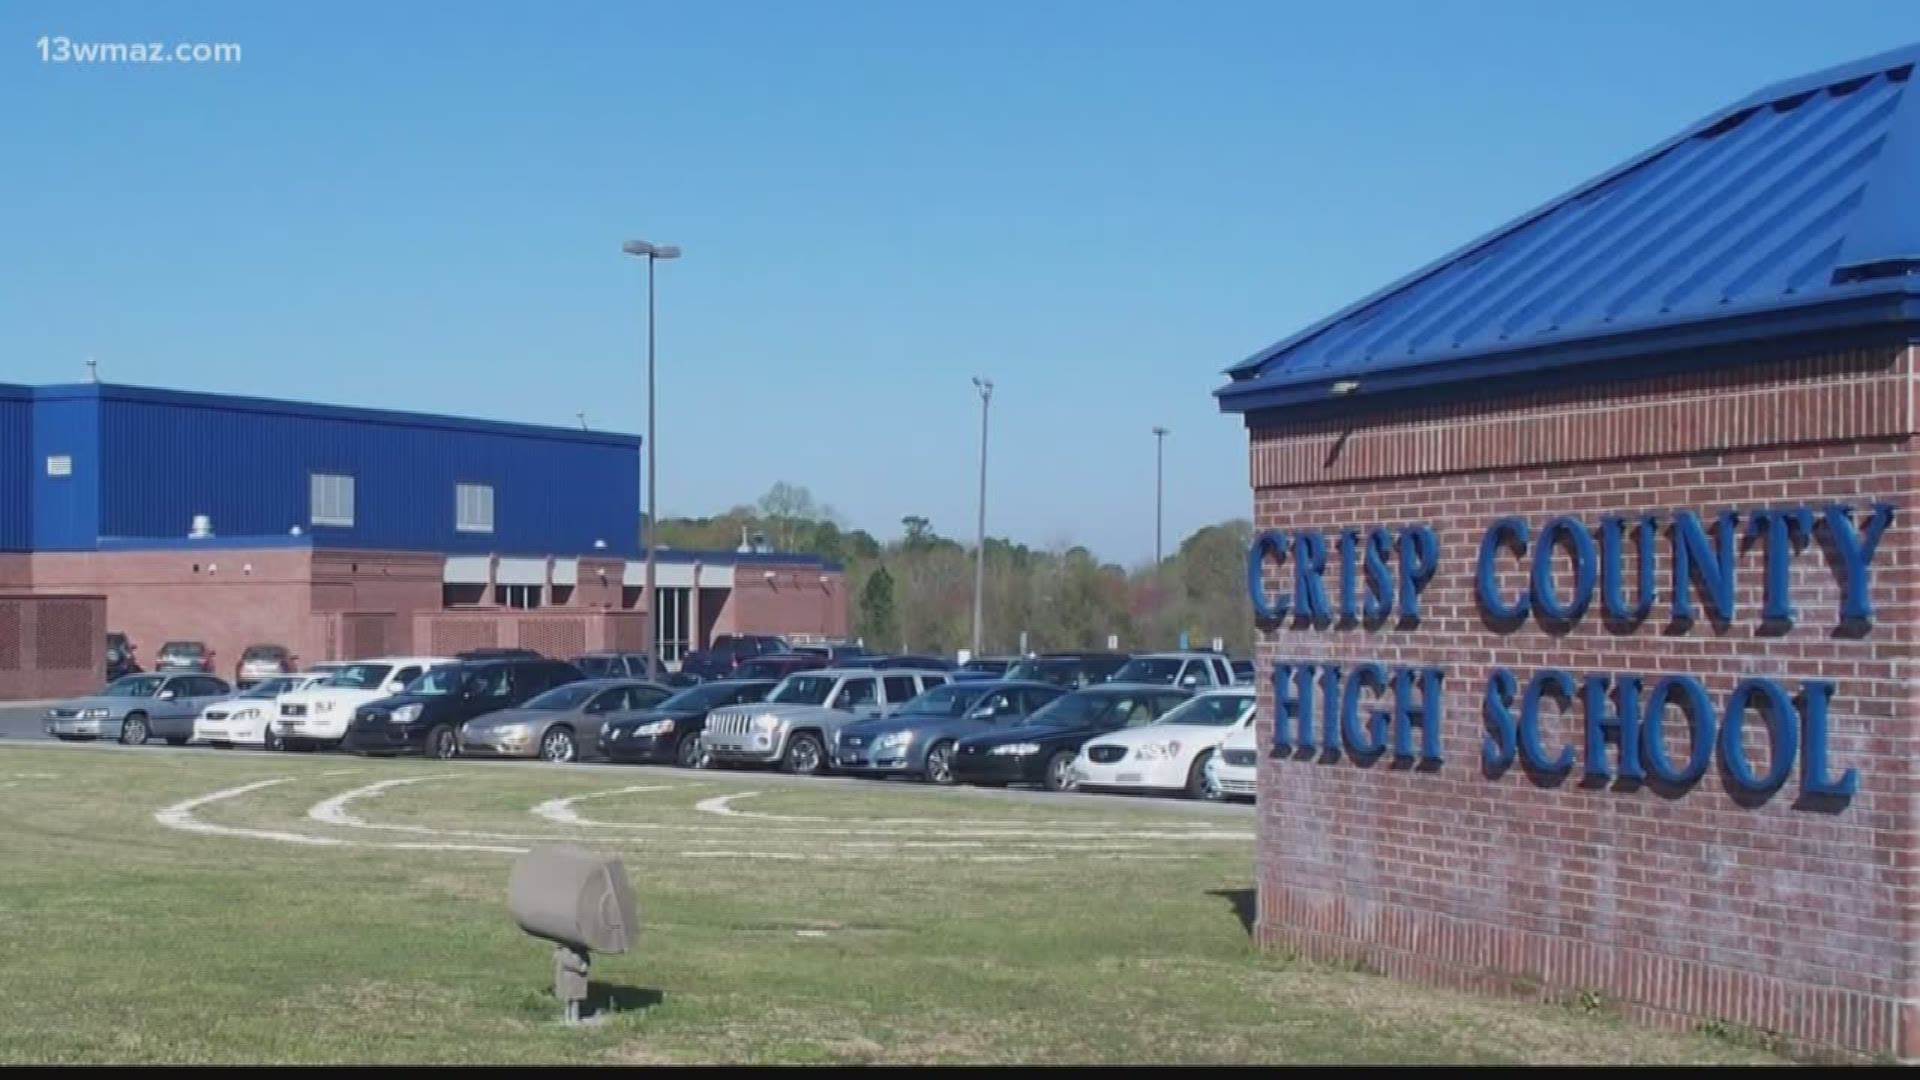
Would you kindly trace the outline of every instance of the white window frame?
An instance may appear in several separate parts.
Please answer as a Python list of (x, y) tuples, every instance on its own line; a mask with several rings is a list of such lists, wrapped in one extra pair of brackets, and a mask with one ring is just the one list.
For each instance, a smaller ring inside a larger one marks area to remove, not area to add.
[(494, 488), (491, 484), (456, 482), (456, 531), (464, 533), (492, 534), (495, 530)]
[(310, 524), (314, 526), (352, 528), (355, 523), (355, 478), (352, 474), (319, 472), (310, 472)]

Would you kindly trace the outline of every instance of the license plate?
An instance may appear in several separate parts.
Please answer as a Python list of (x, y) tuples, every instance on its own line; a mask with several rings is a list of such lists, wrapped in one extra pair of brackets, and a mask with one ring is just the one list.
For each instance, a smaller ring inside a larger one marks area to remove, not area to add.
[(1143, 774), (1139, 773), (1119, 773), (1116, 778), (1119, 783), (1140, 783), (1143, 779)]

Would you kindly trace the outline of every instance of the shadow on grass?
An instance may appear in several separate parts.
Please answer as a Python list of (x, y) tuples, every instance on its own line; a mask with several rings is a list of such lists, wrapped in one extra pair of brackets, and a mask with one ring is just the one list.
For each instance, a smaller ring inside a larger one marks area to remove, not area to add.
[(1208, 894), (1226, 900), (1232, 907), (1245, 932), (1251, 937), (1257, 914), (1257, 892), (1253, 889), (1231, 889), (1229, 890), (1210, 890)]
[(649, 1010), (665, 1001), (662, 990), (590, 981), (583, 1011), (586, 1015), (599, 1015)]

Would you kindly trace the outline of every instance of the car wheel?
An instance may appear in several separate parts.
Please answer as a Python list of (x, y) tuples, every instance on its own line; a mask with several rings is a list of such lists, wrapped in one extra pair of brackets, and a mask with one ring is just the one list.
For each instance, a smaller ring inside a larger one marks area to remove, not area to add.
[(699, 735), (695, 733), (689, 733), (678, 740), (675, 751), (675, 763), (679, 768), (694, 769), (705, 767), (705, 756)]
[(953, 785), (955, 781), (952, 770), (953, 742), (944, 741), (931, 747), (927, 755), (924, 774), (927, 781), (941, 785)]
[(267, 751), (280, 751), (286, 749), (285, 740), (268, 725), (263, 730), (263, 749)]
[(428, 757), (447, 761), (458, 755), (458, 744), (453, 728), (443, 724), (435, 727), (428, 734), (425, 746)]
[(542, 760), (557, 763), (573, 762), (577, 757), (577, 748), (572, 731), (564, 727), (556, 727), (549, 730), (542, 738), (538, 753)]
[(817, 775), (824, 771), (824, 753), (819, 738), (811, 733), (803, 732), (793, 736), (789, 742), (781, 763), (782, 770), (790, 774), (803, 775)]
[(1214, 751), (1208, 750), (1198, 755), (1190, 768), (1189, 775), (1185, 790), (1187, 797), (1195, 800), (1219, 801), (1222, 796), (1212, 774), (1207, 767), (1214, 755)]
[(1072, 791), (1078, 785), (1071, 775), (1071, 765), (1075, 755), (1068, 751), (1058, 751), (1050, 758), (1046, 767), (1044, 785), (1047, 790), (1058, 792)]
[(125, 718), (119, 738), (120, 743), (127, 745), (143, 745), (147, 743), (149, 735), (146, 717), (139, 713), (134, 713)]

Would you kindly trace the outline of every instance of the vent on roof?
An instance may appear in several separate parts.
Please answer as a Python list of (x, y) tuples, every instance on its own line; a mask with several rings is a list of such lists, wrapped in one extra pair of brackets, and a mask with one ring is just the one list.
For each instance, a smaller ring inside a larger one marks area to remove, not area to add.
[(1702, 139), (1718, 137), (1736, 128), (1755, 112), (1756, 108), (1747, 108), (1732, 113), (1700, 132), (1697, 137)]

